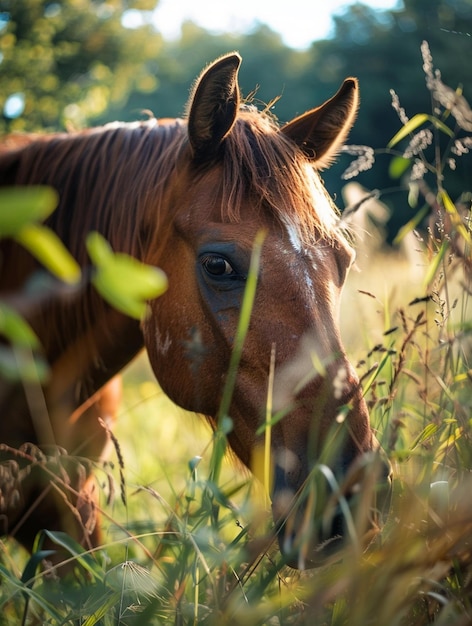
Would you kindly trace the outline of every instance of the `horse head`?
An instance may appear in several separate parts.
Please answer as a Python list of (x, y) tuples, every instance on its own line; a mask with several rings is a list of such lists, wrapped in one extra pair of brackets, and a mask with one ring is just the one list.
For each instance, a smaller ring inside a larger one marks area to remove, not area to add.
[(145, 342), (154, 371), (165, 392), (183, 407), (217, 419), (235, 340), (256, 234), (263, 233), (254, 304), (237, 371), (229, 412), (233, 427), (228, 439), (236, 455), (250, 468), (252, 451), (268, 439), (261, 430), (268, 403), (272, 406), (270, 440), (273, 471), (272, 504), (281, 548), (289, 563), (303, 568), (320, 562), (348, 535), (369, 535), (379, 522), (383, 496), (389, 493), (390, 471), (373, 433), (359, 381), (342, 344), (338, 324), (341, 291), (355, 254), (340, 228), (338, 216), (320, 180), (318, 170), (330, 164), (354, 122), (358, 104), (358, 86), (355, 78), (347, 78), (333, 98), (280, 127), (271, 116), (241, 101), (237, 77), (241, 59), (238, 54), (229, 54), (211, 64), (199, 77), (188, 104), (186, 134), (172, 178), (165, 190), (167, 227), (158, 231), (160, 240), (146, 260), (162, 267), (169, 277), (169, 291), (151, 304), (151, 313), (143, 324)]

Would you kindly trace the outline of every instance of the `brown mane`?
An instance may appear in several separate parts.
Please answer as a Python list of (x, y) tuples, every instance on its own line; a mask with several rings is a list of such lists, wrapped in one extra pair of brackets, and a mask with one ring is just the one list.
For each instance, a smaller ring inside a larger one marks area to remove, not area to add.
[[(122, 250), (141, 259), (148, 242), (143, 240), (150, 234), (136, 233), (136, 223), (141, 223), (136, 210), (150, 211), (157, 231), (159, 227), (157, 211), (161, 203), (160, 198), (172, 174), (185, 165), (182, 156), (187, 145), (185, 127), (181, 120), (164, 124), (151, 120), (129, 124), (114, 123), (100, 128), (75, 133), (33, 137), (28, 144), (20, 140), (20, 148), (0, 155), (0, 169), (11, 178), (11, 168), (15, 170), (15, 185), (49, 184), (58, 190), (61, 204), (48, 222), (81, 264), (86, 265), (88, 261), (83, 246), (83, 234), (96, 229), (105, 235), (116, 251)], [(242, 203), (248, 195), (274, 212), (277, 219), (295, 228), (303, 242), (309, 245), (321, 237), (331, 239), (336, 221), (336, 210), (324, 188), (315, 167), (309, 163), (296, 145), (279, 131), (279, 127), (270, 115), (257, 111), (253, 106), (243, 106), (236, 123), (224, 143), (222, 154), (221, 210), (223, 219), (239, 222)]]
[[(84, 247), (84, 236), (88, 231), (97, 230), (106, 236), (116, 251), (124, 250), (140, 259), (143, 242), (136, 230), (137, 207), (147, 207), (150, 200), (158, 207), (159, 203), (155, 196), (162, 186), (158, 181), (165, 181), (174, 167), (179, 149), (184, 140), (181, 123), (177, 119), (173, 125), (161, 125), (153, 119), (144, 122), (125, 124), (114, 123), (103, 127), (71, 134), (58, 134), (39, 137), (35, 135), (30, 143), (16, 151), (10, 151), (0, 157), (0, 170), (11, 180), (11, 169), (15, 168), (14, 179), (16, 185), (49, 184), (59, 192), (60, 205), (47, 222), (55, 231), (82, 266), (88, 263)], [(5, 180), (0, 180), (0, 184), (5, 184)]]

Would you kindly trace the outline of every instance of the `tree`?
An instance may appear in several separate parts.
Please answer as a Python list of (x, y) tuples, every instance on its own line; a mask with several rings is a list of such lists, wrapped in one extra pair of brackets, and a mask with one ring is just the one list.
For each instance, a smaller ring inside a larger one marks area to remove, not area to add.
[[(0, 0), (0, 52), (2, 79), (0, 86), (0, 106), (3, 113), (0, 130), (32, 130), (86, 125), (106, 111), (110, 103), (125, 103), (129, 90), (152, 91), (156, 85), (156, 77), (148, 71), (147, 61), (155, 58), (162, 46), (162, 39), (149, 23), (135, 30), (125, 29), (121, 22), (123, 3), (118, 0), (107, 1), (67, 0), (59, 3), (46, 0)], [(137, 0), (139, 9), (147, 9), (155, 5), (155, 0)]]
[[(335, 33), (331, 40), (314, 42), (310, 50), (312, 71), (305, 79), (312, 90), (326, 96), (335, 89), (344, 77), (350, 75), (358, 76), (360, 82), (361, 104), (358, 117), (348, 143), (368, 145), (383, 150), (402, 124), (391, 105), (390, 89), (395, 89), (408, 116), (418, 113), (431, 113), (431, 98), (426, 86), (420, 47), (424, 39), (429, 43), (435, 66), (441, 70), (444, 81), (453, 89), (462, 86), (464, 95), (470, 103), (472, 99), (472, 85), (469, 81), (470, 27), (472, 19), (472, 0), (404, 0), (404, 7), (393, 11), (379, 12), (360, 4), (353, 5), (344, 13), (335, 17)], [(398, 180), (392, 180), (389, 174), (390, 156), (383, 159), (379, 157), (374, 168), (361, 174), (358, 179), (365, 187), (382, 189), (400, 188)], [(389, 233), (394, 237), (399, 227), (411, 216), (404, 189), (400, 195), (385, 195), (382, 199), (393, 207)], [(470, 187), (470, 175), (471, 159), (465, 155), (455, 172), (450, 172), (449, 190), (454, 199)], [(343, 183), (341, 176), (349, 160), (343, 157), (336, 166), (326, 172), (325, 181), (328, 189), (339, 197)]]
[[(212, 34), (191, 22), (185, 23), (179, 41), (165, 42), (151, 20), (151, 11), (157, 0), (63, 0), (0, 0), (0, 107), (4, 112), (0, 131), (51, 129), (99, 124), (117, 119), (134, 120), (145, 110), (151, 110), (157, 117), (182, 116), (191, 83), (206, 64), (221, 54), (236, 49), (242, 53), (241, 83), (244, 96), (255, 92), (254, 101), (263, 107), (269, 104), (281, 123), (330, 98), (346, 76), (353, 75), (360, 79), (361, 103), (358, 119), (349, 139), (351, 143), (384, 148), (398, 129), (400, 122), (391, 105), (390, 89), (395, 89), (408, 115), (431, 110), (430, 96), (425, 86), (420, 47), (423, 39), (429, 42), (436, 67), (440, 68), (445, 82), (454, 89), (462, 82), (465, 98), (472, 99), (471, 87), (468, 83), (472, 13), (472, 0), (404, 0), (403, 7), (390, 11), (378, 11), (361, 4), (354, 4), (335, 18), (334, 38), (314, 42), (308, 51), (293, 50), (285, 46), (280, 36), (262, 24), (245, 35)], [(375, 168), (358, 178), (367, 187), (385, 189), (399, 183), (390, 179), (388, 171), (389, 159), (378, 160)], [(343, 183), (341, 175), (349, 161), (342, 156), (337, 165), (323, 173), (327, 189), (339, 199)], [(131, 29), (122, 25), (123, 11), (138, 10), (144, 26)], [(456, 197), (464, 188), (464, 169), (456, 171), (451, 194)], [(398, 228), (405, 216), (397, 209), (393, 231)], [(464, 158), (459, 168), (470, 167)]]
[(101, 121), (115, 119), (134, 120), (141, 110), (151, 110), (156, 117), (173, 117), (183, 115), (191, 84), (208, 62), (227, 52), (238, 50), (243, 58), (240, 74), (241, 89), (244, 97), (253, 97), (263, 107), (281, 96), (271, 110), (283, 121), (287, 121), (295, 115), (315, 105), (317, 101), (312, 93), (307, 93), (302, 76), (307, 70), (308, 57), (306, 53), (291, 49), (284, 45), (281, 36), (262, 24), (246, 35), (223, 34), (214, 35), (189, 20), (183, 24), (181, 37), (175, 42), (166, 42), (155, 59), (149, 65), (157, 78), (155, 91), (148, 93), (132, 91), (125, 108), (118, 103), (104, 114)]

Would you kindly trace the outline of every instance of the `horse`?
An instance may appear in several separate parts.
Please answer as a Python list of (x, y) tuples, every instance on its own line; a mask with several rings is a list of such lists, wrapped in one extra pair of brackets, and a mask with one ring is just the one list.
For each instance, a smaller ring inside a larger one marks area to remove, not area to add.
[[(183, 118), (108, 124), (100, 128), (6, 139), (0, 155), (0, 186), (48, 185), (58, 191), (59, 205), (44, 223), (57, 234), (85, 272), (91, 269), (84, 241), (89, 232), (98, 230), (114, 249), (166, 272), (168, 291), (148, 303), (149, 312), (140, 323), (107, 305), (89, 282), (73, 297), (42, 297), (24, 316), (40, 339), (51, 373), (41, 389), (40, 402), (32, 403), (29, 386), (2, 379), (0, 393), (2, 476), (0, 508), (3, 533), (12, 535), (30, 551), (40, 529), (65, 530), (86, 548), (101, 545), (92, 465), (85, 461), (102, 459), (108, 438), (99, 417), (112, 419), (119, 394), (115, 377), (144, 346), (153, 370), (162, 390), (179, 406), (207, 417), (213, 423), (217, 421), (257, 234), (264, 233), (251, 318), (242, 349), (228, 412), (233, 426), (227, 440), (236, 457), (250, 469), (254, 450), (260, 445), (271, 372), (273, 384), (272, 411), (280, 417), (271, 425), (272, 511), (280, 548), (288, 564), (301, 568), (315, 565), (340, 546), (348, 535), (346, 520), (360, 495), (369, 501), (363, 534), (374, 533), (381, 523), (382, 509), (390, 491), (391, 471), (372, 429), (359, 380), (343, 346), (337, 321), (342, 287), (355, 255), (334, 204), (321, 181), (320, 171), (332, 163), (357, 117), (359, 83), (348, 77), (331, 99), (284, 124), (241, 97), (238, 79), (241, 56), (231, 52), (210, 63), (195, 82)], [(26, 289), (40, 269), (37, 261), (14, 241), (1, 240), (1, 298)], [(331, 474), (328, 490), (311, 479), (321, 463)]]

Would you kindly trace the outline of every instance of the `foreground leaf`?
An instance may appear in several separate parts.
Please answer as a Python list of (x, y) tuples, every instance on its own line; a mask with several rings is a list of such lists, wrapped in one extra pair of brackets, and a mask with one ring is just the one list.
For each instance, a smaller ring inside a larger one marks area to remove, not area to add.
[(55, 233), (45, 226), (34, 224), (29, 224), (25, 226), (16, 234), (15, 239), (22, 245), (46, 267), (49, 271), (62, 280), (70, 284), (77, 284), (81, 276), (81, 271), (79, 266), (75, 260), (67, 250)]
[(106, 240), (99, 233), (95, 232), (88, 236), (86, 244), (89, 255), (96, 268), (96, 272), (92, 279), (92, 283), (106, 301), (118, 310), (131, 317), (142, 320), (147, 311), (147, 300), (153, 299), (161, 295), (167, 288), (167, 278), (162, 270), (142, 263), (130, 256), (122, 253), (114, 253)]
[(442, 189), (440, 191), (440, 195), (443, 205), (453, 224), (458, 233), (462, 236), (465, 241), (469, 246), (472, 245), (472, 239), (470, 233), (467, 228), (463, 222), (461, 217), (455, 205), (446, 190)]
[(0, 376), (10, 381), (16, 381), (20, 380), (26, 383), (38, 384), (47, 382), (50, 372), (49, 366), (46, 360), (42, 356), (37, 354), (33, 355), (30, 349), (15, 349), (9, 346), (0, 345)]
[(38, 338), (29, 324), (13, 309), (4, 303), (0, 303), (0, 333), (16, 346), (37, 349), (41, 346)]
[(407, 122), (394, 136), (387, 145), (388, 148), (392, 148), (403, 139), (422, 125), (431, 117), (426, 114), (417, 114)]
[(58, 203), (58, 196), (55, 190), (50, 187), (42, 186), (32, 186), (30, 187), (21, 187), (3, 188), (0, 192), (0, 236), (6, 237), (15, 235), (25, 226), (33, 222), (42, 221), (48, 217), (55, 209)]
[(433, 259), (428, 267), (426, 275), (424, 279), (424, 285), (427, 286), (432, 282), (445, 255), (447, 250), (449, 249), (449, 241), (446, 239), (444, 239), (439, 250)]
[(432, 124), (439, 130), (450, 137), (454, 136), (453, 132), (449, 127), (436, 117), (428, 114), (421, 113), (416, 115), (407, 122), (394, 136), (387, 145), (388, 148), (392, 148), (402, 140), (428, 121)]
[(44, 530), (45, 535), (55, 544), (64, 549), (78, 563), (95, 579), (103, 582), (103, 573), (101, 567), (93, 557), (89, 553), (85, 551), (83, 547), (65, 532)]

